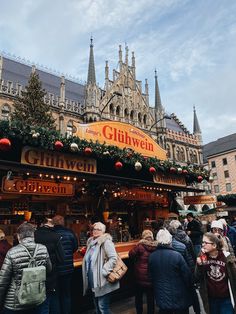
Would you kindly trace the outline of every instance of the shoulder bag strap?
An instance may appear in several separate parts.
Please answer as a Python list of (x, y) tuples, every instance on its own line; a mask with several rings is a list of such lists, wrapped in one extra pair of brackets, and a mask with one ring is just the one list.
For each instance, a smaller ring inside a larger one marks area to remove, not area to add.
[(20, 244), (26, 251), (28, 254), (30, 258), (29, 262), (28, 267), (31, 266), (31, 267), (36, 265), (36, 257), (38, 246), (38, 244), (36, 244), (36, 246), (34, 250), (33, 256), (32, 256), (26, 246), (22, 244)]

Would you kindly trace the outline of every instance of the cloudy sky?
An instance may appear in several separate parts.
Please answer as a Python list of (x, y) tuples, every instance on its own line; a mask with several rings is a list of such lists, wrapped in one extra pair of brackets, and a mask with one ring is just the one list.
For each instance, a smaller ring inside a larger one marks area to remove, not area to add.
[(118, 47), (120, 43), (124, 50), (127, 43), (130, 53), (134, 51), (136, 57), (137, 79), (144, 81), (146, 77), (149, 81), (150, 101), (152, 105), (154, 98), (154, 70), (157, 69), (159, 84), (163, 105), (168, 113), (175, 113), (188, 129), (192, 132), (193, 116), (193, 105), (195, 105), (205, 144), (236, 131), (236, 0), (140, 0), (136, 1), (124, 0), (57, 0), (53, 1), (43, 0), (0, 0), (0, 51), (23, 58), (32, 62), (74, 77), (84, 81), (87, 79), (87, 71), (89, 48), (89, 41), (91, 34), (94, 38), (94, 48), (97, 80), (100, 86), (104, 87), (104, 72), (105, 60), (109, 60), (110, 72), (118, 67)]

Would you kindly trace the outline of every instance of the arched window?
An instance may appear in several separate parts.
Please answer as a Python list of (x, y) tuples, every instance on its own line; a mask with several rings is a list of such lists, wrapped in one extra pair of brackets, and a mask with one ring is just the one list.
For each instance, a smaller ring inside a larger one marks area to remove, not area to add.
[(194, 163), (194, 159), (193, 152), (191, 149), (189, 152), (190, 162), (193, 163)]
[(145, 114), (143, 118), (143, 122), (146, 127), (147, 124), (147, 115)]
[(73, 123), (70, 119), (67, 124), (67, 128), (66, 133), (67, 133), (67, 137), (69, 137), (73, 135)]
[(178, 161), (182, 161), (181, 160), (180, 157), (181, 159), (180, 154), (180, 149), (177, 145), (176, 152), (176, 158)]
[(203, 212), (209, 210), (210, 209), (208, 205), (205, 204), (202, 208), (202, 210)]
[(166, 145), (167, 154), (167, 158), (171, 158), (171, 153), (169, 144)]
[(133, 120), (134, 118), (134, 110), (131, 110), (130, 115), (130, 119)]
[(10, 114), (10, 106), (8, 104), (4, 104), (2, 107), (1, 112), (1, 119), (4, 120), (9, 120)]
[(116, 115), (119, 116), (120, 116), (120, 106), (117, 106), (116, 111)]
[(113, 115), (114, 115), (114, 106), (112, 102), (110, 105), (110, 114)]
[(195, 205), (194, 204), (190, 204), (192, 205), (189, 205), (188, 210), (193, 211), (197, 211), (197, 209)]
[(142, 116), (140, 112), (138, 114), (138, 120), (141, 124), (142, 120)]
[(193, 163), (198, 163), (197, 156), (196, 150), (195, 152), (194, 150), (193, 157)]
[(184, 163), (185, 159), (185, 155), (184, 148), (181, 148), (180, 153), (180, 157), (182, 162), (183, 161)]
[(126, 108), (125, 107), (124, 114), (125, 119), (128, 119), (129, 115), (128, 109)]

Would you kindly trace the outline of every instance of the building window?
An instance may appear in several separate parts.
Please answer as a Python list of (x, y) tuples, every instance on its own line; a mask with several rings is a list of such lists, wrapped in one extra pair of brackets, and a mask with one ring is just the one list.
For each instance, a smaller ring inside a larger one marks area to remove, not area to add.
[(211, 161), (211, 167), (214, 168), (216, 167), (216, 165), (215, 161)]
[(180, 150), (178, 146), (176, 149), (176, 159), (179, 161), (181, 161), (180, 154)]
[(119, 116), (120, 116), (120, 106), (117, 106), (116, 111), (116, 115)]
[(124, 112), (124, 116), (127, 120), (129, 116), (129, 114), (128, 110), (129, 109), (125, 108)]
[(229, 178), (229, 171), (227, 170), (225, 171), (224, 172), (224, 176), (225, 178)]
[(212, 176), (215, 181), (217, 178), (217, 173), (212, 173)]
[(67, 131), (66, 129), (67, 137), (69, 137), (73, 135), (73, 122), (71, 121), (69, 121), (67, 125)]
[(227, 158), (223, 158), (222, 161), (223, 165), (227, 165)]
[(1, 115), (2, 120), (7, 120), (5, 121), (9, 120), (10, 113), (10, 109), (9, 105), (5, 104), (2, 106)]
[(110, 114), (113, 115), (114, 115), (114, 106), (112, 102), (110, 105)]
[(231, 183), (226, 183), (226, 190), (227, 192), (231, 191)]
[(219, 185), (214, 185), (214, 191), (215, 193), (219, 193)]
[(134, 112), (135, 111), (131, 110), (130, 115), (130, 119), (133, 120), (134, 118)]
[(170, 147), (167, 143), (166, 147), (167, 153), (167, 157), (170, 158), (171, 158), (171, 154)]
[(145, 127), (147, 124), (147, 115), (145, 114), (143, 118), (143, 121)]
[(141, 124), (142, 120), (142, 116), (140, 112), (138, 114), (138, 120)]

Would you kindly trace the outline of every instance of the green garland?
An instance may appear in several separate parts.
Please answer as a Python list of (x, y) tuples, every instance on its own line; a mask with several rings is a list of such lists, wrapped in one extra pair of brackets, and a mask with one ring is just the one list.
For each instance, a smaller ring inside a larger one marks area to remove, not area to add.
[(218, 195), (217, 197), (217, 201), (222, 202), (226, 203), (224, 204), (235, 206), (236, 204), (236, 194), (229, 194), (225, 195)]
[(83, 154), (85, 148), (90, 147), (92, 151), (92, 155), (102, 160), (110, 160), (117, 161), (134, 166), (137, 161), (141, 163), (143, 168), (149, 169), (150, 167), (154, 167), (157, 171), (165, 173), (175, 172), (175, 173), (191, 177), (191, 181), (198, 181), (199, 176), (207, 180), (209, 176), (209, 172), (198, 165), (192, 165), (182, 166), (174, 162), (167, 160), (163, 161), (156, 158), (147, 158), (129, 148), (121, 149), (116, 146), (106, 145), (105, 142), (102, 144), (95, 142), (85, 140), (78, 137), (66, 137), (61, 135), (58, 131), (40, 127), (35, 127), (33, 128), (27, 125), (22, 125), (22, 123), (18, 121), (13, 121), (10, 123), (7, 121), (0, 121), (0, 138), (7, 138), (10, 140), (16, 139), (21, 141), (23, 145), (28, 145), (42, 148), (46, 150), (55, 150), (55, 142), (60, 140), (63, 144), (63, 148), (60, 151), (72, 153), (71, 146), (72, 142), (78, 144), (78, 150), (72, 154)]

